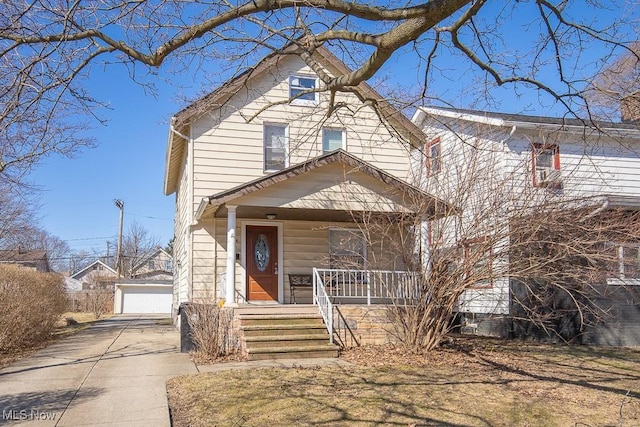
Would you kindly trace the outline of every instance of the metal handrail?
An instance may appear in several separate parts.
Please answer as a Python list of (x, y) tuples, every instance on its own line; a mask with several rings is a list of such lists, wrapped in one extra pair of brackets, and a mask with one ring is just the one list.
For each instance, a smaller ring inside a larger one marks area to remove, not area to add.
[(332, 345), (334, 341), (333, 334), (333, 305), (326, 291), (324, 283), (316, 268), (313, 268), (313, 301), (315, 305), (317, 305), (322, 316), (329, 334), (329, 340)]

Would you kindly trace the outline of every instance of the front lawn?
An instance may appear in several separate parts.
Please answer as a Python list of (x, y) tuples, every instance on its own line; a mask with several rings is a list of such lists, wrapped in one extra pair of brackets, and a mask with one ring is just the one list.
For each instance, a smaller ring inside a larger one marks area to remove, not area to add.
[(640, 426), (640, 350), (559, 346), (477, 339), (458, 339), (451, 347), (425, 355), (408, 355), (391, 347), (365, 348), (345, 352), (342, 357), (355, 363), (347, 368), (327, 368), (262, 369), (205, 373), (174, 378), (167, 385), (174, 426), (228, 426), (383, 425), (416, 426), (422, 425), (491, 426)]

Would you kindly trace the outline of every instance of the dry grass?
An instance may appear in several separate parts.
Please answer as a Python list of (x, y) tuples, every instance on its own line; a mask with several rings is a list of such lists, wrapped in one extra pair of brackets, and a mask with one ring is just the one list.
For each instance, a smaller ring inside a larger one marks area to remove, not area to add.
[(408, 355), (394, 347), (363, 348), (345, 352), (342, 357), (355, 363), (349, 368), (281, 369), (262, 369), (200, 374), (175, 378), (168, 382), (169, 399), (175, 426), (346, 425), (388, 425), (541, 426), (640, 426), (640, 350), (556, 346), (491, 340), (458, 339), (448, 347), (425, 355)]
[[(53, 333), (45, 340), (34, 344), (30, 347), (5, 353), (0, 352), (0, 368), (6, 367), (16, 361), (28, 356), (60, 339), (74, 334), (86, 328), (92, 323), (96, 321), (95, 317), (92, 313), (78, 312), (65, 312), (57, 322)], [(113, 316), (110, 314), (104, 315), (100, 319), (105, 319)], [(67, 319), (72, 319), (76, 322), (75, 324)]]

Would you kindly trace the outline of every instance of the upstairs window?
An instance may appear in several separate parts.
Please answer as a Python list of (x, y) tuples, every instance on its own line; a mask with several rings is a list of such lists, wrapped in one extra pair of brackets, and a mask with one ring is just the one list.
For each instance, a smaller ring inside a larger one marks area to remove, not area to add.
[(264, 135), (264, 171), (277, 171), (286, 167), (287, 159), (287, 125), (281, 124), (265, 124), (263, 129)]
[(562, 184), (561, 180), (560, 165), (560, 157), (558, 145), (552, 144), (533, 144), (532, 149), (532, 181), (534, 186), (539, 187), (560, 188)]
[(172, 264), (173, 266), (172, 260), (165, 260), (165, 271), (170, 272), (173, 270)]
[(346, 149), (345, 137), (343, 129), (338, 129), (324, 128), (322, 133), (323, 147), (323, 153), (327, 153), (341, 148)]
[(317, 87), (317, 80), (315, 77), (293, 75), (289, 77), (289, 97), (291, 101), (291, 104), (306, 105), (314, 105), (318, 103), (318, 92), (313, 92)]
[(441, 170), (442, 163), (441, 160), (441, 142), (440, 138), (436, 138), (428, 143), (426, 147), (426, 160), (425, 164), (426, 170), (426, 176), (432, 176), (438, 174)]
[(148, 269), (153, 270), (155, 269), (155, 261), (153, 260), (149, 260), (148, 263)]

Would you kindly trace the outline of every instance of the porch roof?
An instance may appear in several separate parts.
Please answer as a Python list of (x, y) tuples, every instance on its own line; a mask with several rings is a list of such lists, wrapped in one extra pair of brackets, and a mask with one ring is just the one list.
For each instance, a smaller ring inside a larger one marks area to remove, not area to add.
[(312, 219), (320, 217), (324, 220), (350, 220), (355, 212), (369, 213), (402, 214), (419, 213), (430, 218), (444, 216), (456, 211), (451, 205), (423, 191), (340, 149), (202, 199), (196, 214), (196, 219), (226, 216), (226, 204), (242, 207), (238, 214), (244, 217), (264, 218), (266, 214), (275, 214), (282, 219)]

